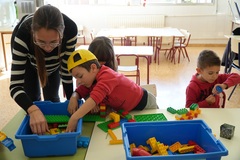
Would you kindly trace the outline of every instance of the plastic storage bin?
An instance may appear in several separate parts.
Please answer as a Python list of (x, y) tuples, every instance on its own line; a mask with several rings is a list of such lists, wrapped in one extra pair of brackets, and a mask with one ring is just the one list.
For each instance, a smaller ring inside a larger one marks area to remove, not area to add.
[[(29, 124), (29, 117), (30, 116), (26, 115), (21, 124), (18, 130), (15, 135), (15, 138), (21, 140), (25, 156), (30, 157), (36, 157), (55, 156), (72, 155), (76, 153), (77, 149), (77, 139), (80, 134), (81, 136), (82, 126), (82, 119), (80, 119), (78, 123), (76, 132), (66, 133), (62, 133), (54, 135), (42, 135), (32, 134)], [(67, 110), (68, 105), (68, 101), (62, 103), (62, 102), (53, 103), (49, 101), (42, 101), (40, 102), (35, 102), (35, 103), (40, 109), (43, 113), (45, 115), (68, 115), (70, 116)], [(81, 105), (83, 101), (79, 101), (79, 105)]]
[[(215, 160), (220, 160), (222, 156), (228, 155), (228, 151), (221, 142), (214, 137), (211, 130), (204, 121), (200, 120), (186, 120), (182, 121), (172, 121), (150, 122), (134, 122), (130, 123), (128, 122), (121, 125), (122, 129), (122, 133), (125, 151), (127, 160), (171, 160)], [(174, 154), (163, 156), (131, 156), (130, 148), (130, 144), (135, 143), (136, 146), (142, 145), (146, 145), (146, 141), (151, 137), (155, 137), (159, 142), (169, 146), (173, 144), (178, 141), (182, 144), (187, 144), (189, 140), (193, 140), (204, 149), (207, 153), (197, 154), (192, 153), (184, 154)]]

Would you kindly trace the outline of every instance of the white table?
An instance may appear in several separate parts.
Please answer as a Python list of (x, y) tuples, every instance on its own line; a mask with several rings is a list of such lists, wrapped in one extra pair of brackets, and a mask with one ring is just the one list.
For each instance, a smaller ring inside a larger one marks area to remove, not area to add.
[[(201, 108), (202, 112), (197, 119), (203, 119), (212, 130), (212, 133), (216, 135), (216, 138), (220, 140), (228, 150), (228, 156), (223, 156), (221, 160), (239, 160), (240, 158), (239, 146), (240, 142), (240, 125), (239, 121), (240, 109), (236, 108), (232, 108), (228, 109), (223, 109), (202, 109)], [(108, 141), (112, 138), (109, 136), (99, 128), (97, 126), (98, 123), (96, 123), (93, 131), (91, 139), (85, 159), (86, 160), (92, 160), (97, 158), (99, 160), (121, 160), (126, 159), (125, 152), (122, 144), (116, 145), (110, 145)], [(225, 123), (227, 123), (235, 126), (235, 130), (233, 138), (231, 140), (220, 137), (220, 126)], [(130, 115), (139, 114), (146, 114), (163, 113), (168, 120), (175, 120), (174, 115), (173, 115), (165, 110), (160, 109), (158, 110), (148, 110), (137, 112), (131, 112)], [(118, 139), (122, 139), (121, 128), (113, 130)]]
[[(142, 57), (146, 58), (147, 62), (147, 84), (149, 84), (149, 68), (151, 61), (151, 59), (153, 55), (153, 46), (114, 46), (114, 49), (115, 55), (124, 54), (134, 54), (140, 56), (138, 57)], [(88, 45), (81, 45), (75, 50), (80, 49), (88, 49)]]
[(180, 38), (184, 37), (184, 36), (178, 28), (166, 27), (164, 28), (108, 28), (100, 30), (96, 35), (96, 37), (101, 36), (103, 36), (111, 38), (117, 37), (120, 38), (127, 38), (136, 36), (137, 37), (148, 37), (148, 45), (153, 45), (154, 47), (154, 43), (153, 43), (156, 37), (167, 36), (174, 36), (178, 38)]

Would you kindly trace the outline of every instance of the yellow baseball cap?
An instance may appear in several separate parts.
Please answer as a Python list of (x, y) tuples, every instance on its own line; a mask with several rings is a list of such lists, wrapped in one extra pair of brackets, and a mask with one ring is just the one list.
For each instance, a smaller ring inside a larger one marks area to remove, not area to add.
[(84, 49), (80, 49), (78, 50), (77, 50), (73, 52), (72, 53), (69, 57), (67, 63), (68, 70), (70, 73), (70, 70), (77, 66), (89, 61), (92, 60), (96, 59), (97, 60), (96, 56), (88, 50)]

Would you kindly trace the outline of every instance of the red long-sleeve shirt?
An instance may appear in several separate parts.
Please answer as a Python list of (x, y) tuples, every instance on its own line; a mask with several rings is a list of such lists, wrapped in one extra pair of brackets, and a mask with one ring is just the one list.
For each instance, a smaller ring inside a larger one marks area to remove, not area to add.
[(143, 89), (138, 85), (123, 75), (110, 69), (110, 68), (103, 65), (99, 71), (96, 77), (96, 83), (92, 86), (89, 88), (84, 87), (86, 86), (79, 86), (75, 91), (79, 94), (80, 98), (86, 98), (90, 93), (90, 96), (97, 104), (102, 103), (112, 107), (113, 109), (118, 110), (122, 109), (126, 111), (129, 111), (135, 108), (139, 103), (143, 96)]
[(233, 73), (229, 74), (219, 74), (218, 78), (212, 83), (204, 82), (200, 81), (197, 77), (197, 74), (193, 75), (189, 85), (187, 86), (186, 91), (186, 107), (191, 107), (189, 106), (193, 103), (197, 103), (200, 108), (220, 108), (219, 103), (220, 98), (219, 95), (216, 95), (216, 100), (214, 104), (209, 105), (205, 99), (210, 95), (212, 94), (212, 90), (215, 85), (216, 84), (220, 84), (224, 83), (225, 84), (229, 87), (233, 86), (240, 83), (240, 75), (236, 73)]

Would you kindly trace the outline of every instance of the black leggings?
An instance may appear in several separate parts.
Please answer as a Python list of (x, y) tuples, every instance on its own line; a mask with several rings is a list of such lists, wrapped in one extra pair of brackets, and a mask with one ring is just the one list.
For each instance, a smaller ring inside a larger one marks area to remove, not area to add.
[[(39, 78), (37, 72), (37, 70), (31, 65), (29, 60), (28, 59), (26, 65), (25, 78), (24, 89), (26, 93), (31, 99), (33, 101), (40, 101), (41, 99), (40, 85)], [(54, 102), (60, 102), (59, 94), (60, 78), (59, 74), (59, 70), (57, 70), (48, 76), (48, 80), (46, 86), (42, 89), (43, 95), (45, 101), (48, 100)]]

